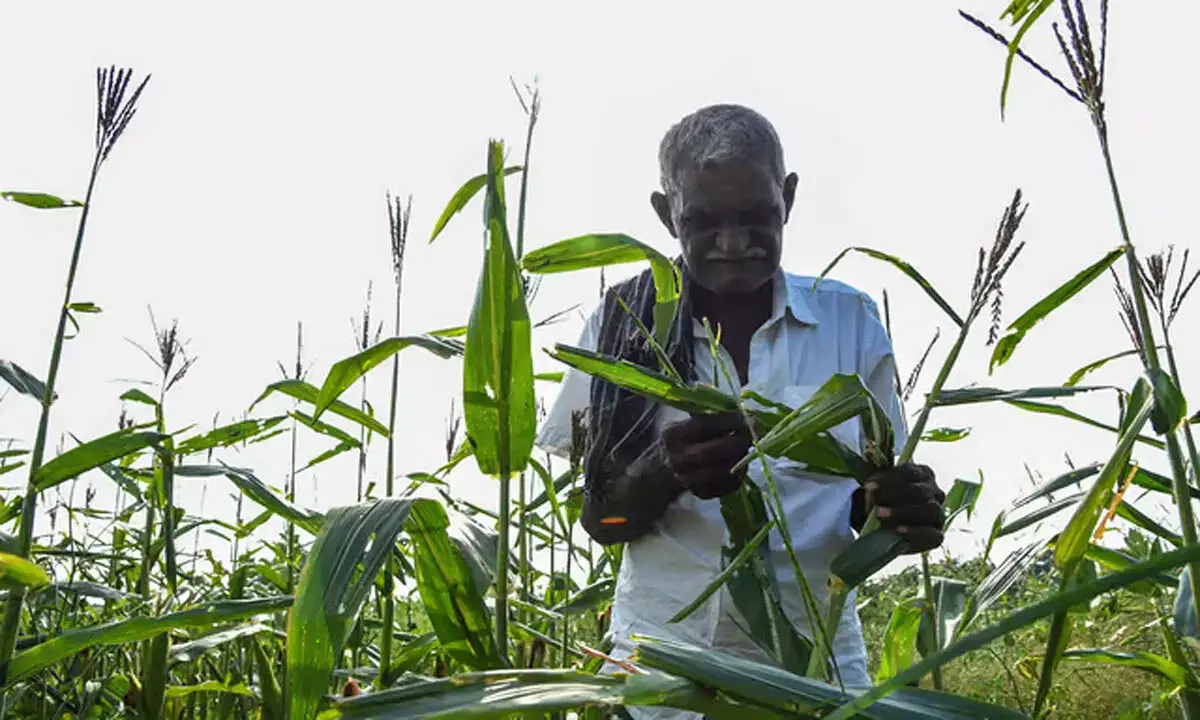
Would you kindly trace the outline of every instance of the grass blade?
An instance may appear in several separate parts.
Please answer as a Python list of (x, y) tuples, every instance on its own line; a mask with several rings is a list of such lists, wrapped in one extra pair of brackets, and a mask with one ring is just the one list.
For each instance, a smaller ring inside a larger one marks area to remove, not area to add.
[[(39, 402), (44, 402), (47, 388), (43, 382), (17, 364), (7, 360), (0, 359), (0, 380), (3, 380), (19, 393), (32, 397)], [(56, 393), (54, 399), (58, 399)]]
[(67, 200), (51, 194), (14, 191), (0, 191), (0, 198), (36, 209), (56, 209), (82, 207), (84, 203), (73, 200)]
[(405, 348), (413, 346), (420, 347), (444, 359), (462, 355), (464, 351), (461, 341), (428, 335), (396, 337), (386, 339), (353, 356), (343, 359), (332, 366), (321, 387), (315, 405), (313, 416), (315, 421), (348, 389), (371, 370)]
[[(473, 197), (487, 185), (488, 174), (480, 174), (466, 181), (454, 194), (435, 224), (429, 242), (431, 243), (440, 235), (454, 215), (463, 210)], [(506, 177), (522, 170), (520, 166), (505, 167), (503, 173)]]
[(895, 256), (874, 249), (863, 247), (849, 247), (842, 251), (817, 277), (813, 285), (813, 292), (815, 292), (819, 284), (846, 255), (851, 252), (856, 252), (890, 264), (915, 282), (951, 319), (960, 328), (964, 327), (965, 322), (924, 276), (917, 269), (907, 262)]
[[(251, 404), (251, 409), (272, 393), (279, 392), (295, 399), (315, 405), (319, 400), (320, 390), (305, 381), (291, 379), (277, 382), (269, 385), (255, 402)], [(372, 416), (359, 409), (340, 401), (334, 400), (326, 410), (363, 426), (382, 437), (388, 437), (388, 431), (386, 426)]]
[(882, 682), (893, 676), (903, 668), (912, 664), (916, 637), (923, 614), (924, 602), (922, 598), (911, 598), (906, 601), (898, 604), (894, 609), (885, 632), (879, 667), (876, 678), (876, 682)]
[(135, 432), (128, 430), (121, 430), (80, 445), (61, 454), (42, 466), (34, 476), (33, 483), (36, 492), (42, 492), (57, 485), (103, 465), (158, 444), (167, 439), (167, 435), (149, 431)]
[(262, 419), (248, 419), (220, 427), (201, 435), (182, 441), (175, 449), (175, 454), (181, 457), (217, 448), (225, 447), (249, 440), (270, 430), (283, 421), (288, 416), (285, 415)]

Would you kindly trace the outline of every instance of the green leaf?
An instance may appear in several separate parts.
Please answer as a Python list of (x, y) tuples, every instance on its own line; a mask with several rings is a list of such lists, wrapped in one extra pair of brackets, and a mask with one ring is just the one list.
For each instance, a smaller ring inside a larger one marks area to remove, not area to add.
[(501, 171), (503, 156), (503, 144), (493, 140), (489, 145), (487, 186), (485, 200), (486, 243), (485, 258), (468, 327), (464, 360), (463, 395), (465, 425), (481, 473), (505, 478), (526, 468), (533, 447), (536, 421), (531, 348), (531, 323), (526, 305), (524, 281), (514, 256), (509, 237)]
[(1101, 368), (1110, 362), (1127, 357), (1136, 357), (1140, 356), (1140, 350), (1134, 349), (1126, 350), (1100, 359), (1084, 366), (1075, 371), (1064, 384), (1064, 386), (1075, 386), (1089, 374)]
[(182, 663), (191, 662), (208, 652), (230, 642), (264, 633), (274, 632), (271, 627), (258, 623), (250, 623), (208, 634), (194, 640), (170, 647), (169, 658), (171, 663)]
[(821, 280), (850, 252), (857, 252), (888, 263), (903, 273), (917, 284), (952, 320), (960, 328), (964, 326), (964, 321), (921, 273), (909, 263), (895, 256), (876, 250), (864, 247), (849, 247), (844, 250), (821, 272), (813, 286), (813, 292), (815, 292)]
[(1047, 544), (1046, 540), (1039, 540), (1018, 549), (1010, 554), (983, 579), (968, 600), (967, 607), (954, 633), (955, 639), (973, 624), (974, 620), (981, 616), (995, 601), (1002, 597), (1019, 579), (1025, 575), (1046, 548)]
[(554, 611), (568, 617), (578, 615), (611, 602), (615, 585), (615, 579), (609, 578), (594, 583), (584, 588), (553, 608)]
[[(1031, 2), (1022, 2), (1016, 0), (1009, 5), (1004, 14), (1012, 14), (1013, 23), (1024, 21), (1013, 38), (1008, 45), (1008, 52), (1005, 63), (1004, 75), (1001, 92), (1001, 114), (1003, 118), (1006, 105), (1007, 94), (1010, 82), (1013, 62), (1016, 56), (1020, 43), (1024, 36), (1046, 10), (1053, 5), (1053, 0), (1036, 0), (1036, 6)], [(1020, 8), (1019, 12), (1015, 8)]]
[(305, 563), (297, 585), (296, 599), (288, 619), (287, 674), (290, 687), (289, 718), (311, 718), (316, 714), (354, 620), (377, 576), (395, 547), (397, 540), (414, 503), (436, 504), (433, 500), (388, 499), (336, 508), (329, 512)]
[(949, 528), (953, 520), (960, 514), (965, 512), (969, 520), (982, 489), (982, 483), (960, 479), (956, 479), (953, 484), (951, 490), (947, 493), (944, 505), (946, 516), (944, 527)]
[(965, 438), (970, 434), (972, 428), (937, 428), (929, 431), (922, 435), (921, 440), (925, 442), (940, 442), (945, 443), (956, 442)]
[(1117, 506), (1115, 514), (1142, 529), (1165, 540), (1175, 546), (1180, 548), (1184, 543), (1183, 538), (1178, 534), (1166, 528), (1130, 504), (1122, 500)]
[(23, 587), (35, 590), (44, 587), (50, 583), (50, 577), (40, 566), (22, 557), (0, 551), (0, 587), (11, 589)]
[(1052, 386), (1048, 387), (1038, 387), (1015, 390), (1005, 390), (988, 387), (974, 387), (941, 391), (934, 402), (936, 406), (950, 406), (999, 401), (1009, 402), (1066, 397), (1102, 390), (1113, 390), (1108, 386), (1068, 386), (1059, 387)]
[(1031, 491), (1014, 501), (1011, 508), (1018, 509), (1038, 499), (1051, 495), (1060, 491), (1080, 484), (1086, 479), (1099, 473), (1102, 467), (1101, 463), (1092, 463), (1092, 464), (1071, 470), (1040, 484)]
[(1171, 375), (1160, 368), (1152, 368), (1146, 371), (1147, 377), (1153, 388), (1154, 402), (1155, 406), (1151, 419), (1154, 430), (1161, 435), (1172, 433), (1182, 426), (1187, 418), (1187, 402)]
[(76, 302), (68, 305), (68, 309), (73, 312), (88, 314), (97, 314), (102, 312), (102, 309), (94, 303), (90, 302)]
[(1084, 497), (1086, 493), (1080, 492), (1055, 500), (1047, 505), (1040, 507), (1017, 519), (1003, 525), (997, 532), (997, 537), (1002, 537), (1016, 533), (1040, 522), (1066, 508), (1076, 506)]
[[(1107, 270), (1125, 251), (1122, 247), (1109, 252), (1097, 262), (1080, 272), (1041, 300), (1010, 324), (1007, 332), (996, 344), (989, 365), (989, 373), (1009, 360), (1028, 331), (1051, 313), (1084, 289)], [(1010, 45), (1010, 52), (1015, 52), (1015, 45)], [(1022, 32), (1014, 39), (1014, 43), (1018, 41)], [(1050, 5), (1049, 1), (1045, 0), (1045, 5)]]
[(157, 408), (159, 403), (142, 390), (134, 388), (127, 391), (121, 395), (119, 399), (129, 401), (142, 403)]
[(652, 248), (624, 234), (591, 234), (564, 240), (528, 253), (522, 260), (522, 269), (532, 274), (551, 274), (642, 261), (649, 261), (655, 287), (655, 302), (653, 335), (660, 346), (665, 346), (677, 311), (681, 292), (681, 277), (678, 269), (670, 259)]
[(1119, 666), (1144, 671), (1166, 680), (1177, 686), (1186, 686), (1187, 669), (1162, 656), (1143, 651), (1121, 651), (1091, 648), (1093, 649), (1072, 649), (1063, 653), (1062, 660), (1083, 663), (1095, 663)]
[(875, 574), (903, 552), (907, 542), (903, 536), (892, 530), (883, 527), (859, 536), (851, 545), (836, 556), (831, 564), (830, 570), (832, 575), (838, 578), (848, 587), (855, 587), (868, 578)]
[(535, 373), (534, 377), (535, 381), (552, 382), (550, 383), (561, 384), (564, 378), (565, 373), (561, 371), (555, 371), (551, 372)]
[(1149, 381), (1140, 378), (1130, 396), (1125, 423), (1113, 453), (1065, 529), (1061, 533), (1055, 547), (1055, 564), (1069, 574), (1083, 554), (1117, 482), (1119, 473), (1127, 465), (1132, 447), (1141, 429), (1148, 420), (1155, 407), (1153, 394)]
[(486, 577), (479, 577), (478, 562), (474, 566), (463, 556), (462, 545), (453, 541), (448, 531), (450, 525), (449, 516), (441, 505), (432, 502), (416, 504), (410, 512), (405, 528), (414, 545), (413, 558), (417, 587), (427, 614), (443, 648), (454, 658), (468, 667), (478, 669), (496, 669), (504, 666), (496, 645), (490, 614), (483, 598), (490, 582)]
[(912, 598), (904, 602), (896, 604), (885, 631), (879, 667), (876, 677), (876, 682), (882, 682), (893, 676), (902, 669), (912, 664), (916, 638), (923, 612), (924, 602), (922, 598)]
[(42, 492), (83, 473), (162, 442), (170, 436), (154, 432), (132, 432), (128, 429), (106, 435), (71, 449), (59, 455), (39, 468), (33, 479), (35, 491)]
[[(435, 224), (429, 242), (431, 243), (440, 235), (454, 215), (463, 210), (473, 197), (486, 186), (489, 178), (489, 174), (480, 174), (466, 181), (454, 194)], [(520, 165), (504, 168), (503, 175), (508, 176), (521, 171)]]
[[(19, 393), (32, 397), (42, 403), (46, 395), (46, 387), (44, 383), (18, 365), (10, 361), (0, 359), (0, 379), (6, 382)], [(56, 392), (53, 399), (57, 399), (58, 396)]]
[(1105, 575), (1097, 579), (1056, 594), (1047, 599), (1026, 607), (982, 630), (966, 636), (899, 673), (884, 683), (880, 683), (827, 716), (825, 720), (847, 720), (855, 716), (857, 712), (909, 683), (918, 681), (936, 667), (940, 667), (1007, 634), (1030, 625), (1044, 618), (1087, 601), (1112, 590), (1122, 588), (1200, 558), (1200, 543), (1174, 551), (1158, 555), (1125, 571)]
[(321, 387), (312, 418), (317, 419), (349, 388), (372, 369), (407, 347), (414, 346), (422, 348), (444, 359), (462, 355), (464, 351), (463, 345), (460, 341), (429, 335), (394, 337), (382, 341), (353, 356), (343, 359), (332, 366)]
[(179, 465), (174, 468), (175, 477), (201, 477), (226, 476), (248, 498), (265, 509), (315, 535), (319, 534), (324, 517), (319, 513), (298, 507), (275, 493), (249, 470), (222, 465)]
[[(258, 399), (251, 405), (251, 409), (273, 392), (279, 392), (301, 401), (316, 405), (320, 392), (317, 388), (303, 381), (297, 380), (284, 380), (269, 385)], [(370, 415), (343, 402), (334, 400), (328, 407), (328, 411), (359, 424), (385, 438), (389, 435), (387, 427)]]
[(7, 687), (37, 672), (90, 648), (129, 644), (148, 639), (177, 628), (207, 628), (218, 624), (240, 621), (262, 615), (282, 612), (291, 606), (292, 597), (275, 597), (249, 600), (228, 600), (209, 602), (183, 611), (155, 617), (136, 617), (100, 625), (85, 626), (67, 630), (44, 642), (17, 654), (10, 663), (5, 681)]
[[(1138, 558), (1114, 549), (1102, 547), (1091, 543), (1085, 551), (1085, 558), (1094, 562), (1109, 572), (1129, 569), (1138, 563)], [(1177, 580), (1169, 574), (1162, 573), (1149, 579), (1129, 586), (1129, 590), (1135, 592), (1148, 592), (1155, 585), (1170, 589), (1176, 588), (1179, 584)]]
[(919, 621), (920, 628), (917, 637), (917, 646), (923, 657), (938, 649), (944, 648), (956, 634), (957, 628), (967, 613), (968, 589), (966, 583), (960, 580), (935, 576), (930, 579), (933, 591), (933, 610), (932, 621), (936, 622), (941, 647), (936, 647), (930, 642), (935, 637), (932, 632), (932, 627), (927, 624), (932, 620), (929, 614), (923, 613)]
[(50, 194), (14, 191), (0, 191), (0, 197), (10, 201), (36, 209), (53, 209), (82, 207), (83, 203), (77, 201), (64, 199)]
[(283, 415), (264, 419), (248, 419), (217, 428), (202, 435), (183, 440), (175, 449), (175, 455), (182, 457), (216, 448), (225, 447), (246, 441), (270, 430), (284, 420), (287, 416)]
[(198, 693), (224, 693), (242, 697), (257, 698), (258, 694), (241, 682), (235, 683), (225, 683), (215, 680), (210, 680), (198, 684), (185, 686), (168, 686), (165, 690), (165, 698), (176, 699), (186, 698)]

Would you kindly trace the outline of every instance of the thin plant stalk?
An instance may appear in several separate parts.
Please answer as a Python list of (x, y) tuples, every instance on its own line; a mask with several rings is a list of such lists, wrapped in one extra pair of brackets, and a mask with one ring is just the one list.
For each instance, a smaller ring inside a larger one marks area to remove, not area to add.
[[(70, 311), (70, 307), (96, 182), (100, 168), (136, 111), (136, 102), (149, 79), (148, 75), (126, 101), (125, 94), (132, 71), (99, 70), (97, 71), (98, 107), (95, 150), (64, 288), (64, 294), (53, 343), (35, 442), (30, 455), (28, 479), (19, 522), (16, 554), (23, 558), (29, 558), (32, 545), (37, 506), (36, 475), (43, 465), (51, 411)], [(6, 666), (15, 648), (26, 592), (22, 586), (11, 591), (6, 602), (3, 620), (0, 624), (0, 667)]]
[[(402, 287), (403, 264), (411, 206), (411, 197), (403, 208), (398, 200), (394, 204), (389, 194), (387, 200), (395, 285), (394, 336), (399, 336), (401, 329)], [(382, 633), (380, 647), (379, 682), (382, 687), (390, 678), (393, 649), (395, 610), (395, 578), (396, 570), (393, 557), (389, 554), (384, 573), (383, 592)], [(386, 497), (394, 496), (395, 456), (395, 431), (398, 400), (399, 364), (400, 353), (393, 354), (389, 411), (385, 487)]]

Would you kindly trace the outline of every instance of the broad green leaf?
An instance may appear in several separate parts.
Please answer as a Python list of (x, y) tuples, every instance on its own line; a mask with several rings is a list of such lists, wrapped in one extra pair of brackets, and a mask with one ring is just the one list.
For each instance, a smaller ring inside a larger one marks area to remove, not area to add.
[(912, 598), (904, 602), (898, 603), (893, 611), (884, 635), (879, 667), (876, 677), (876, 682), (881, 682), (893, 676), (902, 669), (912, 664), (916, 638), (922, 617), (925, 602), (920, 598)]
[(1153, 388), (1154, 401), (1155, 407), (1151, 417), (1153, 428), (1158, 434), (1163, 435), (1176, 431), (1187, 420), (1187, 403), (1171, 375), (1159, 367), (1147, 370), (1147, 377)]
[(1095, 475), (1100, 472), (1102, 467), (1101, 463), (1092, 463), (1092, 464), (1071, 470), (1040, 484), (1027, 494), (1020, 497), (1012, 503), (1011, 509), (1018, 509), (1038, 499), (1045, 497), (1074, 486), (1080, 485), (1086, 479)]
[(1123, 499), (1117, 506), (1115, 514), (1142, 529), (1165, 540), (1178, 548), (1184, 544), (1183, 538), (1178, 534), (1168, 529), (1151, 518)]
[[(47, 389), (44, 383), (15, 363), (7, 360), (0, 359), (0, 380), (3, 380), (19, 393), (32, 397), (40, 402), (44, 401)], [(59, 396), (55, 392), (54, 400)]]
[(121, 400), (137, 402), (149, 405), (153, 407), (157, 407), (159, 403), (142, 390), (134, 388), (127, 391), (120, 396)]
[(192, 662), (204, 654), (227, 643), (246, 637), (251, 637), (261, 633), (268, 633), (273, 632), (272, 628), (259, 623), (252, 623), (234, 627), (205, 635), (194, 640), (171, 647), (169, 653), (170, 663), (181, 663)]
[(297, 585), (296, 598), (288, 617), (287, 674), (290, 687), (289, 718), (311, 718), (316, 714), (351, 627), (377, 576), (392, 552), (413, 504), (420, 503), (437, 504), (430, 500), (389, 499), (331, 509), (306, 560)]
[(77, 302), (68, 305), (68, 309), (74, 312), (86, 314), (98, 314), (102, 312), (102, 308), (94, 303), (90, 302)]
[(578, 615), (611, 602), (615, 585), (615, 579), (609, 578), (592, 584), (583, 588), (552, 609), (556, 612), (567, 617)]
[(1082, 271), (1039, 301), (1009, 325), (1007, 333), (996, 343), (989, 365), (989, 373), (1009, 360), (1024, 337), (1034, 326), (1085, 288), (1104, 273), (1125, 251), (1122, 247), (1111, 251), (1098, 261)]
[(1047, 547), (1046, 540), (1039, 540), (1018, 549), (1011, 553), (982, 580), (968, 599), (966, 609), (954, 633), (954, 640), (960, 635), (997, 600), (1003, 596), (1032, 566)]
[(678, 269), (670, 259), (652, 248), (626, 235), (620, 234), (591, 234), (564, 240), (528, 253), (522, 260), (522, 269), (532, 274), (561, 273), (633, 262), (648, 261), (655, 285), (655, 302), (653, 335), (660, 346), (665, 346), (677, 312), (681, 291), (681, 277)]
[(17, 462), (0, 465), (0, 475), (3, 475), (7, 473), (12, 472), (26, 465), (26, 461), (21, 461)]
[(503, 157), (503, 143), (494, 141), (489, 144), (487, 185), (485, 199), (486, 246), (485, 257), (469, 322), (464, 359), (463, 389), (464, 421), (480, 471), (485, 474), (505, 478), (526, 468), (533, 446), (536, 422), (531, 346), (531, 325), (525, 298), (524, 280), (514, 257), (507, 226), (507, 215), (501, 173)]
[(1168, 681), (1177, 686), (1187, 685), (1187, 669), (1162, 656), (1143, 651), (1123, 651), (1092, 648), (1090, 649), (1072, 649), (1063, 653), (1062, 660), (1083, 663), (1095, 663), (1113, 665), (1135, 669), (1150, 673)]
[[(1092, 427), (1116, 433), (1120, 430), (1113, 426), (1099, 422), (1057, 405), (1024, 401), (1007, 401), (1011, 406), (1030, 412), (1054, 415), (1070, 419)], [(1161, 441), (1145, 435), (1139, 435), (1135, 441), (1160, 449), (1165, 449), (1165, 444)]]
[(869, 248), (863, 247), (849, 247), (837, 255), (818, 277), (813, 287), (814, 292), (822, 279), (850, 252), (857, 252), (888, 263), (903, 273), (917, 284), (952, 320), (960, 328), (964, 325), (964, 321), (930, 283), (915, 267), (898, 257)]
[(64, 199), (50, 194), (15, 191), (2, 191), (0, 195), (4, 199), (36, 209), (53, 209), (82, 207), (83, 203), (77, 201)]
[(1058, 499), (1027, 514), (1003, 524), (997, 532), (997, 537), (1002, 537), (1016, 533), (1042, 521), (1069, 507), (1075, 507), (1085, 496), (1085, 492), (1079, 492)]
[(319, 513), (296, 506), (274, 492), (248, 469), (237, 468), (221, 464), (216, 466), (210, 465), (181, 465), (174, 468), (175, 477), (202, 477), (225, 476), (247, 497), (265, 509), (315, 535), (320, 532), (323, 516)]
[[(692, 680), (705, 687), (711, 688), (740, 702), (762, 708), (756, 717), (773, 717), (766, 712), (780, 713), (785, 717), (820, 717), (833, 706), (854, 699), (858, 692), (844, 692), (836, 686), (791, 673), (779, 667), (750, 661), (715, 651), (665, 639), (634, 636), (639, 664)], [(1015, 720), (1026, 716), (1015, 711), (959, 696), (916, 688), (902, 688), (866, 710), (845, 714), (846, 718), (954, 720)]]
[(883, 527), (859, 536), (851, 545), (836, 556), (831, 564), (830, 570), (832, 575), (838, 578), (848, 587), (854, 588), (876, 573), (901, 554), (906, 546), (906, 541), (903, 536), (892, 530)]
[(925, 442), (941, 442), (945, 443), (956, 442), (965, 438), (970, 434), (971, 428), (935, 428), (923, 434), (921, 440)]
[(1129, 400), (1125, 422), (1112, 455), (1078, 507), (1070, 522), (1060, 535), (1055, 547), (1055, 562), (1058, 567), (1069, 573), (1083, 554), (1117, 482), (1120, 471), (1126, 467), (1132, 447), (1141, 429), (1149, 419), (1151, 413), (1155, 408), (1153, 392), (1149, 382), (1140, 378)]
[(953, 520), (960, 514), (965, 513), (970, 518), (982, 489), (982, 483), (960, 479), (956, 479), (946, 497), (944, 505), (946, 516), (944, 527), (949, 528)]
[[(1114, 549), (1091, 544), (1085, 551), (1085, 558), (1094, 562), (1109, 572), (1125, 570), (1137, 564), (1138, 558)], [(1131, 585), (1127, 589), (1136, 592), (1144, 592), (1156, 585), (1166, 588), (1175, 588), (1178, 583), (1176, 579), (1166, 573), (1162, 573), (1139, 583)]]
[(204, 434), (181, 441), (176, 447), (174, 452), (179, 458), (216, 448), (226, 447), (245, 441), (269, 431), (285, 419), (285, 415), (261, 419), (249, 419), (222, 426)]
[(444, 359), (461, 355), (464, 351), (461, 341), (429, 335), (388, 338), (357, 354), (339, 361), (332, 366), (320, 389), (313, 414), (314, 419), (319, 420), (322, 414), (348, 389), (371, 370), (405, 348), (413, 346), (422, 348)]
[(875, 686), (852, 701), (841, 706), (827, 716), (825, 720), (848, 720), (860, 711), (908, 684), (919, 680), (932, 670), (1014, 631), (1028, 626), (1044, 618), (1116, 589), (1122, 588), (1200, 558), (1200, 543), (1156, 556), (1127, 570), (1102, 576), (1095, 580), (1056, 594), (1047, 599), (1021, 609), (989, 627), (966, 636), (899, 673), (885, 682)]
[(1015, 390), (1005, 390), (988, 387), (972, 387), (957, 389), (944, 390), (939, 393), (934, 404), (938, 406), (952, 406), (985, 402), (1002, 401), (1006, 402), (1068, 397), (1101, 390), (1114, 390), (1109, 386), (1065, 386), (1059, 387), (1051, 386), (1049, 387), (1038, 387)]
[(418, 503), (410, 511), (405, 528), (413, 543), (413, 558), (417, 587), (427, 614), (443, 648), (454, 658), (468, 667), (479, 669), (498, 669), (504, 665), (497, 648), (490, 614), (483, 598), (489, 586), (478, 581), (477, 572), (463, 556), (459, 545), (453, 541), (448, 532), (450, 521), (445, 509), (437, 503)]
[[(315, 405), (318, 401), (320, 391), (309, 383), (298, 380), (284, 380), (269, 385), (255, 402), (251, 405), (251, 409), (268, 396), (274, 392), (279, 392), (295, 399)], [(370, 415), (341, 401), (335, 401), (328, 407), (328, 411), (359, 424), (379, 435), (386, 438), (389, 434), (386, 426)]]
[[(454, 194), (435, 224), (429, 242), (432, 243), (441, 233), (455, 214), (463, 210), (473, 197), (486, 186), (488, 179), (488, 174), (482, 174), (471, 178), (462, 185)], [(505, 167), (503, 171), (504, 176), (511, 175), (522, 170), (520, 166)]]
[(535, 373), (534, 377), (535, 381), (540, 381), (561, 384), (566, 374), (561, 371), (555, 371), (551, 372)]
[(166, 440), (169, 436), (154, 432), (132, 432), (128, 429), (118, 431), (83, 444), (64, 452), (39, 468), (33, 479), (36, 491), (41, 492), (103, 465), (158, 444)]
[(292, 597), (275, 597), (249, 600), (229, 600), (210, 602), (183, 611), (155, 617), (137, 617), (100, 625), (85, 626), (67, 630), (52, 638), (18, 654), (11, 661), (5, 683), (9, 686), (39, 671), (89, 648), (129, 644), (148, 639), (177, 628), (205, 628), (220, 624), (240, 621), (263, 615), (282, 612), (291, 606)]
[(257, 698), (258, 694), (242, 682), (231, 684), (213, 680), (209, 680), (195, 685), (179, 686), (169, 686), (165, 688), (165, 697), (169, 699), (177, 699), (186, 698), (198, 693), (224, 693), (242, 697)]
[(86, 581), (68, 581), (51, 583), (39, 591), (34, 597), (46, 596), (52, 598), (62, 594), (101, 599), (113, 602), (117, 602), (136, 598), (136, 595), (92, 582)]
[[(955, 635), (959, 625), (967, 613), (968, 589), (966, 583), (957, 579), (933, 576), (931, 580), (933, 592), (933, 615), (924, 612), (920, 618), (917, 639), (917, 647), (923, 656), (946, 646)], [(932, 627), (927, 624), (932, 621), (937, 623), (937, 636), (940, 640), (940, 647), (935, 647), (932, 641), (934, 637)]]
[(313, 467), (345, 453), (360, 448), (360, 444), (357, 440), (352, 442), (341, 442), (334, 447), (321, 453), (297, 470), (298, 473), (311, 469)]
[(0, 587), (11, 589), (22, 587), (36, 590), (50, 584), (50, 578), (46, 571), (36, 564), (22, 557), (0, 551)]
[[(447, 720), (451, 718), (484, 718), (539, 717), (587, 708), (641, 704), (659, 704), (665, 700), (682, 701), (702, 712), (713, 708), (718, 702), (703, 699), (700, 690), (685, 680), (662, 675), (619, 677), (591, 674), (573, 670), (546, 669), (542, 670), (506, 670), (465, 674), (442, 679), (415, 679), (398, 687), (337, 702), (318, 716), (318, 720)], [(713, 717), (731, 717), (735, 720), (756, 716), (717, 714)]]
[(356, 448), (361, 445), (359, 440), (340, 428), (315, 419), (305, 413), (298, 411), (293, 411), (288, 414), (305, 426), (319, 433), (336, 439), (345, 444), (349, 444)]

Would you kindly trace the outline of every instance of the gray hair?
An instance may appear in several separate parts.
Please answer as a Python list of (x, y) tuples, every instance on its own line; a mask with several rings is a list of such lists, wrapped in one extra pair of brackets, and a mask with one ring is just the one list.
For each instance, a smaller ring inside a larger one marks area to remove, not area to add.
[(782, 146), (774, 127), (764, 116), (744, 106), (729, 104), (720, 104), (705, 107), (685, 117), (668, 130), (661, 142), (659, 150), (660, 178), (664, 192), (671, 193), (677, 190), (680, 170), (690, 167), (696, 167), (708, 162), (719, 162), (733, 159), (761, 163), (782, 181), (785, 175)]

